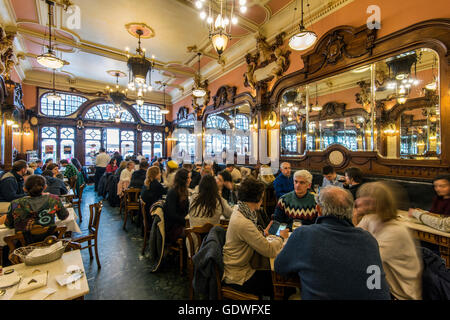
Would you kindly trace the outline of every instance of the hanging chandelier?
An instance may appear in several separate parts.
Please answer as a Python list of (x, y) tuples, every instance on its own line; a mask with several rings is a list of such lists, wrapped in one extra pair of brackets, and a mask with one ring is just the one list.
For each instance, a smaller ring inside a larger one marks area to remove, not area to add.
[(302, 0), (301, 3), (302, 8), (301, 15), (301, 22), (299, 26), (299, 32), (292, 36), (289, 41), (289, 46), (294, 50), (300, 51), (305, 50), (309, 48), (316, 42), (317, 38), (317, 37), (316, 33), (310, 30), (307, 30), (304, 25), (304, 0)]
[(128, 89), (121, 90), (119, 84), (119, 77), (126, 77), (126, 74), (120, 71), (112, 70), (106, 72), (111, 75), (116, 77), (116, 84), (114, 89), (108, 86), (106, 87), (108, 95), (110, 99), (113, 103), (109, 109), (110, 118), (114, 120), (114, 121), (119, 124), (121, 115), (124, 110), (121, 105), (127, 98), (127, 93)]
[(316, 95), (315, 99), (316, 97), (315, 106), (314, 104), (311, 108), (312, 111), (316, 112), (320, 112), (322, 110), (322, 106), (319, 105), (318, 100), (318, 86), (316, 83)]
[(165, 83), (163, 83), (164, 93), (164, 108), (160, 110), (161, 114), (165, 114), (164, 115), (169, 113), (170, 111), (166, 108), (165, 95), (165, 88), (167, 84)]
[(37, 62), (41, 65), (47, 68), (54, 69), (59, 69), (63, 67), (66, 63), (65, 61), (57, 57), (54, 52), (52, 46), (52, 21), (54, 1), (45, 0), (48, 5), (48, 14), (49, 34), (49, 38), (48, 51), (45, 53), (37, 56)]
[(51, 94), (47, 95), (47, 98), (48, 102), (53, 103), (60, 102), (62, 99), (60, 95), (58, 94), (57, 94), (55, 85), (56, 71), (54, 68), (52, 71), (52, 75), (53, 89)]
[[(195, 5), (200, 11), (200, 17), (202, 20), (206, 20), (209, 30), (209, 37), (215, 50), (220, 58), (226, 48), (231, 37), (232, 25), (236, 25), (238, 21), (237, 15), (235, 13), (236, 3), (235, 5), (236, 0), (196, 0)], [(240, 13), (247, 13), (246, 0), (239, 0)]]
[(301, 106), (301, 102), (297, 101), (297, 100), (300, 94), (300, 100), (301, 98), (301, 93), (297, 93), (297, 91), (290, 91), (286, 93), (285, 93), (283, 97), (283, 102), (281, 108), (281, 112), (285, 114), (287, 116), (287, 120), (290, 121), (298, 117), (297, 116)]
[[(141, 38), (144, 34), (144, 29), (139, 28), (132, 33), (138, 36), (138, 47), (135, 55), (130, 55), (127, 48), (126, 47), (127, 57), (127, 65), (129, 69), (129, 79), (128, 88), (133, 91), (138, 91), (138, 96), (143, 97), (144, 93), (152, 90), (151, 81), (151, 71), (154, 66), (154, 56), (152, 56), (152, 60), (148, 60), (146, 57), (146, 49), (141, 48)], [(150, 74), (150, 78), (147, 84), (147, 75)]]
[(200, 60), (201, 52), (197, 53), (198, 57), (198, 72), (195, 76), (194, 83), (194, 87), (192, 93), (194, 97), (199, 98), (203, 97), (206, 95), (206, 91), (204, 87), (201, 82), (200, 64)]

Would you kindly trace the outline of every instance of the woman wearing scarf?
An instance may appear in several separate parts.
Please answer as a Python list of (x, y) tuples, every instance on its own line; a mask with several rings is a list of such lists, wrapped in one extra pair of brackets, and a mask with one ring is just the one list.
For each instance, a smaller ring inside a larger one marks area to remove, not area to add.
[(284, 230), (280, 232), (281, 237), (271, 236), (265, 237), (263, 230), (258, 229), (256, 212), (260, 207), (263, 200), (264, 184), (250, 176), (242, 182), (238, 191), (238, 203), (235, 207), (230, 219), (226, 236), (226, 241), (223, 250), (224, 270), (223, 281), (227, 284), (241, 291), (255, 294), (261, 296), (273, 296), (273, 290), (271, 274), (270, 270), (255, 270), (251, 265), (251, 261), (254, 255), (260, 255), (267, 258), (275, 258), (282, 248), (283, 242), (283, 238), (287, 240), (288, 234), (288, 230)]

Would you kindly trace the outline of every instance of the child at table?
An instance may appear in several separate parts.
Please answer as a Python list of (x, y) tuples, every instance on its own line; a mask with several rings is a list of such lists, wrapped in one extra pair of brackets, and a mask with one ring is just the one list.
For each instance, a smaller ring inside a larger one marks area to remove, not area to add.
[(25, 183), (24, 190), (29, 195), (12, 201), (8, 211), (5, 223), (6, 227), (13, 229), (17, 232), (19, 231), (26, 232), (32, 230), (34, 226), (51, 227), (55, 226), (55, 215), (61, 220), (64, 220), (68, 217), (69, 213), (62, 203), (58, 196), (43, 193), (46, 188), (46, 182), (45, 178), (39, 175), (31, 175)]

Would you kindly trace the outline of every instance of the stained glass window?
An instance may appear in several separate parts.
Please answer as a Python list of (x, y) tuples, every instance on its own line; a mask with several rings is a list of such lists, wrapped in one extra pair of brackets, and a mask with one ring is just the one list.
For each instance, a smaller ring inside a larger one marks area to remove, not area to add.
[(222, 117), (216, 115), (212, 115), (208, 117), (206, 123), (206, 128), (225, 129), (230, 129), (230, 126), (228, 122)]
[(242, 114), (237, 114), (235, 120), (235, 125), (236, 129), (243, 130), (248, 130), (249, 128), (249, 121), (248, 117)]
[(59, 117), (63, 117), (72, 114), (77, 111), (82, 104), (88, 100), (81, 96), (59, 93), (61, 97), (61, 101), (56, 102), (52, 102), (48, 101), (47, 97), (52, 93), (49, 92), (41, 96), (40, 103), (40, 109), (43, 114), (48, 116)]
[(164, 118), (160, 111), (159, 107), (155, 105), (145, 104), (141, 106), (142, 105), (136, 105), (136, 104), (132, 106), (137, 110), (137, 111), (143, 120), (148, 123), (153, 124), (159, 125), (163, 125), (163, 118)]
[[(114, 117), (112, 116), (110, 112), (110, 108), (112, 108), (115, 106), (112, 104), (100, 104), (91, 108), (86, 114), (85, 119), (103, 121), (114, 121)], [(129, 111), (125, 110), (121, 113), (121, 121), (124, 122), (133, 122), (135, 121), (132, 115)]]

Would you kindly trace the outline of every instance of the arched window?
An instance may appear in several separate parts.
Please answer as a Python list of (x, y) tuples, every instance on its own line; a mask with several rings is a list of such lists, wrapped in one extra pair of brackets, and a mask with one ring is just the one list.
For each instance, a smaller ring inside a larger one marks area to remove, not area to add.
[(215, 115), (210, 115), (212, 116), (208, 116), (206, 123), (206, 128), (223, 129), (230, 129), (230, 126), (228, 122), (222, 117)]
[(163, 121), (164, 118), (161, 112), (159, 107), (155, 105), (145, 104), (141, 106), (142, 105), (135, 105), (137, 104), (133, 105), (133, 106), (139, 114), (142, 119), (149, 124), (162, 125), (164, 124)]
[[(113, 121), (114, 119), (109, 110), (115, 106), (112, 104), (100, 104), (93, 106), (86, 114), (85, 119), (91, 120), (106, 121)], [(129, 111), (125, 110), (121, 113), (121, 121), (124, 122), (133, 122), (135, 121), (132, 115)]]
[(194, 120), (187, 120), (180, 122), (178, 125), (178, 127), (189, 128), (194, 128), (195, 125)]
[(242, 114), (237, 114), (235, 120), (235, 128), (239, 130), (248, 130), (249, 128), (249, 121), (248, 117)]
[(87, 99), (83, 97), (75, 95), (60, 93), (58, 94), (62, 97), (61, 101), (55, 102), (51, 102), (47, 100), (48, 95), (53, 94), (50, 92), (43, 94), (40, 100), (40, 109), (43, 114), (48, 116), (59, 117), (63, 117), (67, 116), (76, 112), (83, 103), (87, 101)]

